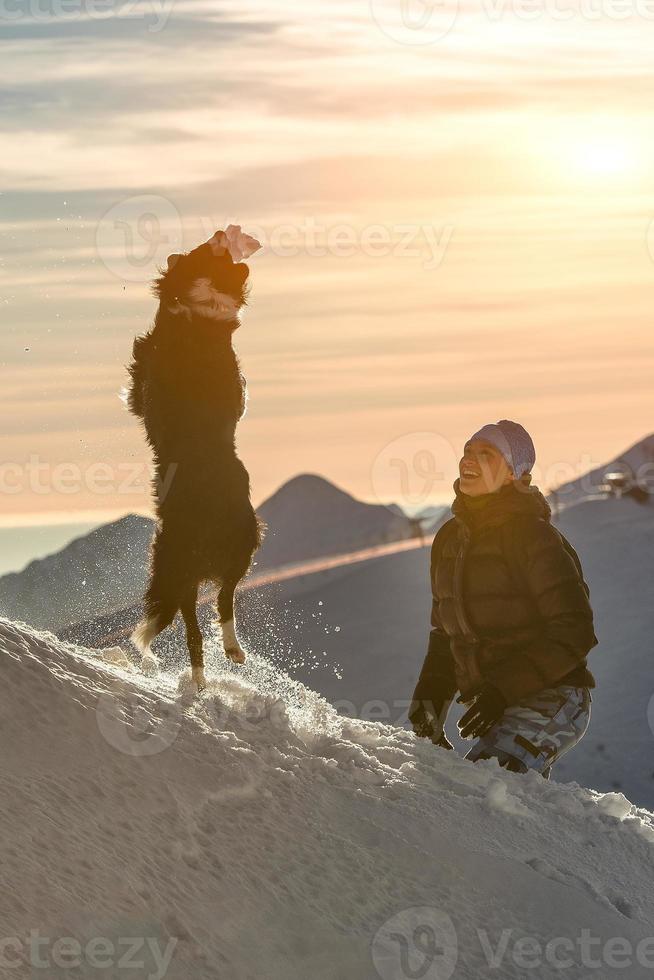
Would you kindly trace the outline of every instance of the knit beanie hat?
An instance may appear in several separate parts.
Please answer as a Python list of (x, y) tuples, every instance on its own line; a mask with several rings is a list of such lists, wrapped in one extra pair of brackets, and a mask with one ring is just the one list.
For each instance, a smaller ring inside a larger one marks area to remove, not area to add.
[(536, 456), (534, 444), (529, 434), (523, 426), (518, 423), (504, 419), (494, 423), (490, 423), (485, 425), (467, 440), (466, 445), (474, 440), (483, 440), (495, 446), (502, 455), (518, 481), (526, 473), (530, 472), (535, 462)]

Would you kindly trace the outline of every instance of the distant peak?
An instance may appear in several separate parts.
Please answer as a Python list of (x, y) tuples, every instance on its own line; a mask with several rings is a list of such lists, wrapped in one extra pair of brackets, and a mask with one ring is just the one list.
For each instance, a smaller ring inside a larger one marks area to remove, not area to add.
[(279, 488), (267, 501), (292, 496), (314, 496), (318, 495), (343, 496), (353, 500), (352, 495), (338, 487), (327, 479), (317, 474), (307, 473), (297, 475), (284, 483)]
[(336, 488), (333, 483), (321, 475), (312, 473), (299, 474), (285, 482), (279, 489), (284, 489), (297, 486), (305, 486), (318, 485), (332, 487)]

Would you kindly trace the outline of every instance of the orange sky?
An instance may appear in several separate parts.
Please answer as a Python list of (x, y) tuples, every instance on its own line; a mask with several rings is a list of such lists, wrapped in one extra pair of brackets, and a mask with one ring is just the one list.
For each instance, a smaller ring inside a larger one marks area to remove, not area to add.
[(147, 3), (138, 8), (118, 5), (106, 15), (2, 21), (4, 120), (0, 220), (2, 526), (100, 519), (149, 507), (148, 458), (141, 431), (117, 398), (134, 333), (146, 329), (155, 309), (147, 283), (169, 251), (192, 247), (232, 220), (262, 235), (267, 249), (252, 260), (252, 301), (236, 341), (251, 395), (238, 440), (258, 502), (298, 471), (320, 472), (360, 497), (417, 504), (450, 499), (456, 459), (466, 438), (484, 423), (508, 416), (530, 429), (539, 455), (534, 481), (545, 488), (611, 458), (652, 430), (654, 235), (651, 26), (645, 4), (571, 3), (499, 2), (426, 5), (398, 0), (362, 2)]

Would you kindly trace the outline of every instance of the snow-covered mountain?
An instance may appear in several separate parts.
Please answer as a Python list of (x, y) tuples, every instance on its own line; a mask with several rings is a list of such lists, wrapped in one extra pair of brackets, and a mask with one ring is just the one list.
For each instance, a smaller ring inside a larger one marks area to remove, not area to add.
[(142, 593), (146, 578), (148, 548), (154, 525), (152, 520), (132, 514), (98, 528), (76, 539), (55, 554), (33, 561), (21, 572), (8, 574), (0, 578), (0, 614), (42, 628), (57, 629), (68, 624), (85, 620), (101, 611), (111, 612), (130, 604)]
[(230, 668), (218, 650), (211, 649), (213, 683), (200, 698), (177, 684), (177, 674), (153, 680), (5, 620), (0, 621), (0, 718), (12, 748), (0, 758), (5, 803), (0, 810), (0, 855), (3, 871), (0, 919), (2, 954), (12, 976), (74, 977), (86, 980), (111, 973), (171, 980), (255, 980), (405, 980), (408, 976), (439, 980), (552, 978), (625, 977), (636, 980), (652, 976), (654, 818), (617, 794), (608, 795), (502, 772), (493, 761), (473, 766), (396, 728), (341, 718), (321, 699), (254, 655), (245, 669)]
[[(155, 523), (148, 518), (129, 515), (78, 538), (56, 554), (31, 562), (24, 571), (0, 577), (0, 614), (42, 628), (56, 630), (122, 609), (140, 600), (147, 576), (149, 546)], [(256, 559), (258, 570), (318, 557), (353, 551), (373, 545), (411, 537), (416, 530), (408, 518), (385, 507), (360, 502), (320, 477), (305, 474), (287, 482), (259, 508), (258, 512), (268, 526), (266, 538)]]
[(412, 523), (406, 516), (386, 506), (370, 504), (358, 501), (320, 476), (305, 474), (287, 482), (257, 510), (268, 527), (262, 547), (256, 557), (257, 568), (274, 568), (306, 559), (349, 552), (388, 542), (406, 539), (414, 535)]
[(605, 481), (605, 475), (609, 472), (617, 470), (629, 472), (654, 495), (654, 434), (651, 434), (636, 443), (616, 458), (584, 474), (578, 478), (560, 485), (552, 495), (552, 502), (564, 507), (598, 493), (600, 487)]

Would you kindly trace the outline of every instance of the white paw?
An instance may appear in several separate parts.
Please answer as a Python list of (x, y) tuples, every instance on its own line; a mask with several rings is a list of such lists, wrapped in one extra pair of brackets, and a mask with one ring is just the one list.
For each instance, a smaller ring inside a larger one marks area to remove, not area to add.
[(227, 647), (225, 649), (225, 655), (228, 659), (237, 664), (243, 664), (246, 660), (246, 653), (238, 644), (237, 646)]
[(203, 667), (192, 667), (192, 680), (200, 691), (204, 690), (207, 686), (207, 682), (205, 676)]
[(147, 653), (142, 657), (141, 666), (142, 673), (148, 676), (156, 675), (159, 671), (159, 662), (156, 656), (151, 653)]

